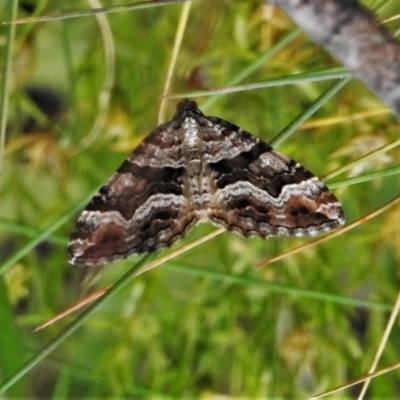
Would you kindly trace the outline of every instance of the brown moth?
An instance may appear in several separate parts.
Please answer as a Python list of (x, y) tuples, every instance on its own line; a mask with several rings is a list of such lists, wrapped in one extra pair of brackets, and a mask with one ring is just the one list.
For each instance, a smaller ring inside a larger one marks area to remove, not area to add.
[(267, 144), (231, 123), (216, 117), (205, 116), (194, 101), (184, 100), (179, 104), (172, 120), (161, 125), (148, 135), (93, 198), (79, 218), (68, 247), (69, 260), (72, 264), (85, 265), (100, 265), (136, 254), (151, 252), (171, 245), (196, 224), (207, 221), (247, 237), (255, 236), (266, 237), (278, 235), (305, 236), (328, 231), (344, 224), (344, 214), (341, 204), (320, 180), (299, 164), (273, 149)]

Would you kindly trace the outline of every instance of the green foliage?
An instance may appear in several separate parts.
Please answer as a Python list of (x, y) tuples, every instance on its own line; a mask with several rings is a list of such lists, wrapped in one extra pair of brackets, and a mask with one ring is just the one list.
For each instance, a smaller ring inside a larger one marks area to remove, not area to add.
[[(26, 24), (17, 27), (12, 58), (2, 57), (2, 64), (12, 63), (8, 108), (1, 103), (8, 125), (1, 182), (0, 239), (1, 258), (0, 315), (0, 378), (2, 382), (61, 333), (69, 337), (26, 371), (5, 395), (58, 398), (137, 397), (193, 398), (222, 396), (244, 398), (305, 398), (367, 374), (398, 292), (398, 268), (400, 257), (399, 205), (395, 206), (349, 231), (262, 268), (254, 266), (312, 240), (291, 238), (245, 239), (225, 233), (135, 278), (124, 290), (108, 300), (71, 333), (65, 329), (76, 317), (72, 315), (33, 335), (31, 330), (100, 287), (116, 282), (140, 257), (90, 271), (67, 265), (65, 248), (78, 214), (93, 193), (110, 176), (129, 153), (158, 124), (157, 115), (183, 4), (171, 4), (160, 7), (116, 12), (102, 15)], [(169, 93), (195, 98), (204, 113), (227, 119), (268, 142), (299, 116), (305, 115), (315, 101), (338, 82), (333, 78), (317, 81), (317, 76), (337, 73), (338, 63), (292, 24), (280, 10), (258, 1), (238, 2), (205, 0), (192, 3)], [(363, 157), (372, 150), (399, 140), (397, 121), (364, 86), (353, 80), (319, 104), (316, 112), (294, 131), (292, 127), (277, 148), (321, 177), (343, 167), (341, 175), (329, 175), (343, 204), (349, 224), (377, 210), (399, 195), (398, 150), (386, 148), (372, 157)], [(51, 88), (61, 99), (58, 111), (50, 117), (26, 94), (26, 87)], [(368, 393), (370, 397), (397, 397), (399, 376), (393, 371), (373, 381)], [(57, 15), (72, 10), (87, 10), (87, 2), (77, 0), (66, 3), (43, 1), (38, 4), (41, 15)], [(384, 367), (400, 360), (398, 325), (392, 332), (378, 367)], [(181, 242), (157, 255), (161, 257), (215, 229), (206, 224), (193, 229)], [(387, 1), (378, 14), (381, 21), (400, 12), (398, 5)], [(228, 87), (231, 93), (207, 93), (206, 89)], [(172, 114), (177, 101), (168, 100), (168, 119)], [(364, 182), (353, 184), (347, 178), (364, 176)], [(400, 23), (393, 21), (387, 27), (394, 33)], [(9, 25), (1, 26), (1, 37), (7, 37)], [(37, 122), (26, 130), (28, 117)], [(20, 8), (19, 17), (33, 16)], [(88, 284), (88, 278), (95, 276), (96, 286)], [(117, 5), (116, 1), (109, 0), (101, 6)], [(343, 398), (357, 392), (341, 392)]]

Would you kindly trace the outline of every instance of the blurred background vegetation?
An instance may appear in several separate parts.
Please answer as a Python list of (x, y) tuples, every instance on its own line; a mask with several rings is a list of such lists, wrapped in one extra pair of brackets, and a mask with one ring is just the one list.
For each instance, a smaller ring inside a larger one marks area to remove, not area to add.
[[(393, 208), (330, 240), (260, 269), (254, 266), (307, 242), (310, 238), (245, 239), (225, 233), (141, 276), (104, 306), (62, 344), (7, 391), (6, 396), (41, 398), (151, 398), (203, 398), (308, 397), (366, 374), (378, 346), (399, 287), (400, 233), (399, 206)], [(1, 284), (0, 293), (0, 376), (2, 381), (40, 350), (77, 316), (72, 315), (33, 335), (33, 328), (97, 289), (116, 281), (141, 257), (135, 257), (101, 268), (86, 269), (68, 265), (66, 255), (67, 240), (86, 201), (110, 176), (139, 142), (158, 125), (158, 112), (183, 4), (170, 4), (166, 6), (18, 25), (11, 60), (3, 52), (9, 25), (1, 25), (1, 65), (12, 61), (9, 101), (7, 112), (7, 132), (1, 181), (0, 236)], [(192, 3), (169, 92), (195, 99), (205, 115), (216, 115), (240, 126), (268, 142), (307, 109), (335, 80), (288, 82), (291, 75), (327, 73), (340, 66), (325, 50), (311, 41), (282, 12), (260, 0), (234, 1), (199, 0)], [(346, 171), (327, 182), (344, 206), (348, 224), (376, 211), (400, 194), (399, 175), (386, 176), (389, 169), (398, 166), (398, 148), (365, 159), (363, 155), (399, 139), (398, 121), (362, 84), (353, 79), (277, 148), (321, 177), (341, 167)], [(123, 0), (102, 1), (20, 1), (18, 16), (53, 15), (96, 7), (121, 5)], [(367, 394), (372, 398), (397, 397), (400, 385), (400, 372), (393, 371), (373, 380)], [(378, 366), (382, 367), (400, 361), (400, 329), (396, 324)], [(382, 21), (400, 12), (397, 1), (364, 1)], [(162, 255), (215, 229), (204, 223)], [(203, 96), (200, 91), (231, 86), (232, 93)], [(348, 178), (379, 171), (364, 182), (350, 185)], [(11, 1), (0, 3), (1, 19), (6, 21)], [(262, 82), (265, 87), (234, 90), (235, 84), (248, 85)], [(173, 115), (177, 100), (167, 101), (167, 120)], [(400, 20), (384, 24), (395, 35), (400, 27)], [(355, 389), (342, 392), (340, 398), (351, 398), (359, 392)], [(286, 85), (266, 85), (274, 78), (281, 78)]]

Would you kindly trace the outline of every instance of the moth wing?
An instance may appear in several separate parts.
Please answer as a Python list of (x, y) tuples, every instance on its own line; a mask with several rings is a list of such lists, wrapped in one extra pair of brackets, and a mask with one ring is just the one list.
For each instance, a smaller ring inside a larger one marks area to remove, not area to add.
[(150, 252), (170, 245), (196, 223), (196, 217), (185, 199), (182, 183), (186, 172), (183, 165), (179, 135), (174, 135), (174, 124), (170, 122), (162, 125), (150, 134), (131, 154), (109, 180), (92, 199), (79, 218), (74, 231), (71, 236), (68, 251), (70, 263), (80, 265), (100, 265), (135, 254)]
[[(208, 166), (212, 196), (209, 218), (212, 222), (223, 227), (229, 231), (235, 231), (245, 236), (258, 236), (265, 237), (277, 235), (292, 235), (297, 236), (312, 235), (344, 225), (344, 213), (341, 205), (335, 197), (321, 181), (298, 163), (281, 154), (247, 132), (228, 122), (215, 117), (209, 117), (213, 127), (207, 140), (210, 146), (216, 149), (221, 149), (208, 157)], [(218, 146), (213, 145), (213, 140), (219, 141)], [(221, 143), (221, 138), (224, 138), (225, 143)]]

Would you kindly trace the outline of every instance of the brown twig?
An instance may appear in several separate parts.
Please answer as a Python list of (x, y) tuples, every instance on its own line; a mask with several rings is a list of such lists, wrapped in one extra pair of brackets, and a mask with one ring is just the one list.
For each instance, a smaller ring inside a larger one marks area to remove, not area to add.
[(279, 6), (306, 32), (316, 41), (321, 44), (334, 56), (340, 61), (387, 105), (400, 119), (400, 45), (385, 28), (380, 25), (373, 14), (356, 0), (269, 0), (269, 2)]

